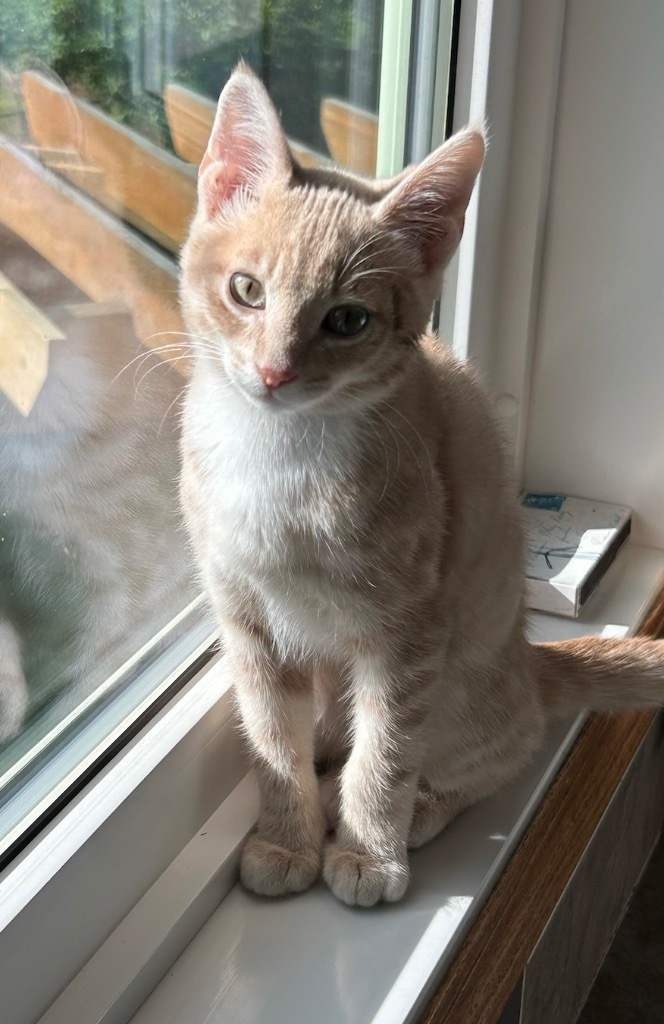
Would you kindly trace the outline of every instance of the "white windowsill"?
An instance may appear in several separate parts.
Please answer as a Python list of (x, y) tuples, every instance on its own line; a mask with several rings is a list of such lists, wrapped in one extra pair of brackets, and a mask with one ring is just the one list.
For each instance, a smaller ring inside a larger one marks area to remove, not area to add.
[[(150, 889), (48, 1011), (40, 1024), (122, 1024), (259, 1024), (304, 1024), (314, 1018), (318, 1024), (397, 1024), (413, 1020), (459, 946), (574, 741), (582, 719), (551, 731), (546, 746), (526, 776), (497, 796), (462, 815), (445, 833), (412, 856), (413, 882), (402, 904), (366, 910), (350, 909), (337, 902), (321, 883), (302, 896), (273, 901), (253, 897), (237, 885), (229, 889), (241, 842), (255, 815), (255, 792), (248, 776)], [(578, 621), (535, 615), (530, 633), (538, 640), (607, 631), (620, 633), (635, 628), (664, 571), (664, 552), (629, 544)]]

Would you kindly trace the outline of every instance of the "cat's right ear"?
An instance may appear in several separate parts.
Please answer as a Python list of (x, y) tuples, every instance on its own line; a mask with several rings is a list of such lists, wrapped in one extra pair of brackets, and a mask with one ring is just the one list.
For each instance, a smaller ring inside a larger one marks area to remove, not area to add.
[(456, 249), (463, 231), (465, 214), (476, 178), (482, 166), (486, 145), (485, 132), (482, 127), (469, 127), (454, 135), (417, 166), (408, 168), (399, 176), (377, 208), (377, 215), (382, 225), (396, 230), (409, 240), (419, 255), (426, 273), (444, 267)]
[(206, 152), (200, 164), (198, 183), (199, 208), (211, 219), (239, 192), (246, 201), (257, 197), (268, 182), (282, 178), (285, 184), (292, 175), (293, 163), (288, 144), (277, 113), (264, 86), (245, 63), (240, 62), (230, 77), (220, 96), (213, 126)]

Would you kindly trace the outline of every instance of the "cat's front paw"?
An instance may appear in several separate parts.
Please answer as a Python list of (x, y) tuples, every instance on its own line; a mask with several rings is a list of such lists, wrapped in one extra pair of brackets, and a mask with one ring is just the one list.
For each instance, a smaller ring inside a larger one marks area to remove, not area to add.
[(394, 902), (400, 899), (406, 891), (409, 880), (408, 864), (395, 860), (381, 859), (368, 853), (345, 849), (332, 842), (326, 848), (324, 858), (323, 877), (335, 896), (343, 902), (351, 906), (369, 907), (380, 901)]
[(259, 895), (278, 896), (302, 891), (310, 887), (320, 874), (321, 858), (319, 851), (314, 849), (293, 851), (263, 839), (258, 836), (250, 836), (244, 848), (241, 859), (241, 880), (246, 887)]

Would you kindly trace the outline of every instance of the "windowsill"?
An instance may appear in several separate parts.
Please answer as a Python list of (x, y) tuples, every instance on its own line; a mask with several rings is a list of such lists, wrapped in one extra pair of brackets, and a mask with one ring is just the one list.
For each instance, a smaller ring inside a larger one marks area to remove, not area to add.
[[(235, 868), (239, 843), (250, 822), (230, 797), (209, 823), (213, 828), (230, 829), (223, 844), (219, 837), (206, 845), (205, 826), (46, 1014), (41, 1024), (80, 1020), (132, 1020), (134, 1024), (206, 1024), (309, 1021), (314, 1005), (317, 1024), (338, 1024), (343, 1021), (389, 1024), (414, 1019), (458, 949), (575, 740), (582, 719), (552, 729), (546, 745), (526, 776), (490, 800), (465, 813), (437, 839), (412, 856), (413, 882), (402, 904), (367, 910), (350, 909), (337, 902), (321, 883), (302, 896), (276, 901), (257, 899), (236, 885), (228, 891), (228, 873)], [(637, 627), (664, 571), (664, 552), (630, 545), (617, 561), (580, 619), (572, 621), (545, 615), (533, 616), (532, 639), (556, 639), (581, 633), (622, 632)], [(189, 924), (190, 941), (178, 959), (174, 935), (179, 934), (182, 950), (187, 940), (186, 928), (179, 925), (193, 914), (203, 926)], [(115, 997), (126, 1009), (120, 1016), (110, 1012)], [(249, 778), (243, 783), (245, 804), (251, 789)], [(100, 984), (105, 988), (103, 1007), (99, 1003)], [(147, 949), (138, 947), (148, 933)]]

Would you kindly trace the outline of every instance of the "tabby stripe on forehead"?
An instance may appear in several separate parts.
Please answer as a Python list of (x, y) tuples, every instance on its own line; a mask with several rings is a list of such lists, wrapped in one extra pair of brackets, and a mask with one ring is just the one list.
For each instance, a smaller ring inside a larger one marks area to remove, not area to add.
[[(298, 190), (301, 201), (298, 205), (297, 225), (289, 225), (287, 231), (294, 227), (297, 232), (297, 241), (300, 246), (312, 246), (314, 254), (318, 252), (326, 235), (333, 235), (336, 229), (347, 199), (342, 193), (334, 192), (324, 193), (308, 185), (304, 189)], [(289, 253), (282, 254), (287, 258)]]

